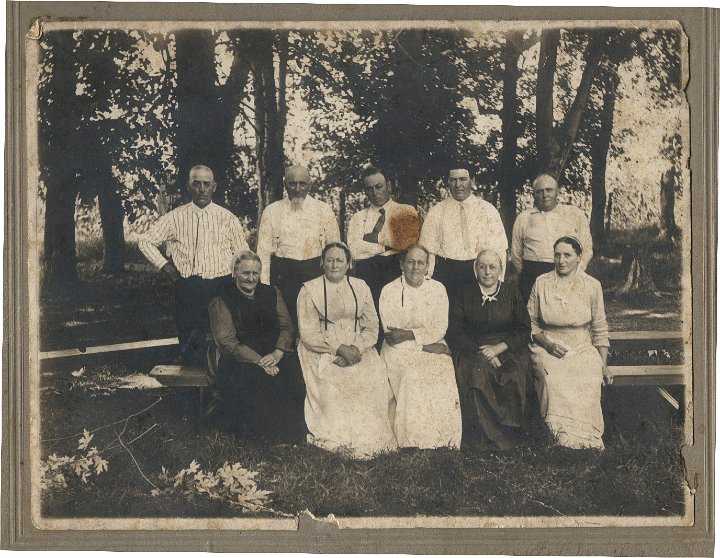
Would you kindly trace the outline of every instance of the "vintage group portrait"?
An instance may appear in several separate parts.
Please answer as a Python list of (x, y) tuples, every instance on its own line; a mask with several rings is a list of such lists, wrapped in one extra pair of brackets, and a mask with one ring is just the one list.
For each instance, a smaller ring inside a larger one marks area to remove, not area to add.
[(263, 17), (145, 18), (110, 10), (112, 17), (18, 19), (22, 24), (23, 229), (27, 234), (27, 356), (24, 365), (27, 513), (35, 533), (105, 532), (119, 541), (136, 531), (221, 533), (282, 531), (273, 544), (303, 527), (343, 533), (446, 528), (481, 537), (482, 530), (589, 528), (591, 538), (618, 527), (682, 533), (707, 522), (708, 355), (697, 360), (697, 328), (713, 327), (702, 308), (708, 232), (702, 218), (712, 185), (695, 170), (704, 131), (691, 125), (690, 84), (704, 77), (689, 70), (696, 43), (681, 19), (651, 17), (404, 18), (386, 14), (373, 18)]

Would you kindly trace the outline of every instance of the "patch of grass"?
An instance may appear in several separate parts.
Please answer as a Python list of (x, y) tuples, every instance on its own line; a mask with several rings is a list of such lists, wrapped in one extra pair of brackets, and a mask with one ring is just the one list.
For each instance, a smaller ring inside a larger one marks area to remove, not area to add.
[[(296, 514), (307, 508), (316, 515), (367, 516), (465, 515), (476, 516), (528, 515), (533, 516), (581, 515), (660, 516), (683, 515), (681, 442), (682, 430), (678, 415), (658, 401), (654, 389), (636, 388), (605, 391), (606, 451), (572, 450), (538, 442), (502, 453), (480, 448), (466, 451), (446, 449), (386, 453), (364, 462), (306, 445), (282, 446), (257, 440), (218, 423), (198, 429), (196, 393), (192, 390), (118, 390), (107, 397), (98, 398), (89, 387), (69, 388), (77, 379), (67, 375), (47, 376), (43, 386), (42, 454), (71, 452), (78, 440), (74, 434), (121, 420), (163, 398), (159, 403), (128, 421), (123, 437), (133, 455), (150, 482), (157, 478), (162, 467), (175, 472), (197, 460), (205, 470), (216, 469), (228, 461), (258, 472), (258, 488), (272, 491), (270, 507), (283, 513)], [(152, 487), (141, 475), (128, 452), (115, 441), (124, 426), (123, 422), (95, 432), (94, 442), (109, 462), (109, 470), (88, 483), (45, 494), (42, 513), (54, 517), (227, 517), (246, 516), (228, 504), (202, 496), (190, 500), (176, 494), (152, 497)], [(258, 516), (272, 516), (271, 512), (258, 512)]]

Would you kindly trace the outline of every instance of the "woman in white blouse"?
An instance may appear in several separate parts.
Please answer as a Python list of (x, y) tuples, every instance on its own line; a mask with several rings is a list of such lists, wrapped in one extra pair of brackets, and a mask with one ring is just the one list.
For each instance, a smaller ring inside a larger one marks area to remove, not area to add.
[(379, 327), (377, 315), (369, 287), (361, 280), (347, 275), (351, 261), (349, 249), (342, 243), (334, 242), (325, 246), (322, 255), (323, 276), (305, 283), (298, 296), (298, 321), (300, 336), (299, 355), (307, 390), (305, 405), (305, 418), (309, 432), (308, 442), (326, 449), (347, 451), (352, 457), (367, 458), (378, 452), (395, 449), (397, 445), (390, 418), (393, 399), (386, 368), (375, 348)]
[(402, 276), (384, 287), (380, 297), (379, 308), (385, 334), (381, 355), (387, 366), (391, 385), (397, 402), (394, 420), (394, 428), (400, 447), (432, 448), (448, 446), (460, 447), (462, 425), (461, 413), (453, 363), (444, 339), (448, 324), (448, 299), (445, 288), (440, 282), (426, 278), (430, 253), (420, 245), (409, 248), (403, 255), (401, 261)]
[(612, 383), (612, 376), (607, 367), (609, 340), (601, 283), (578, 268), (584, 250), (576, 237), (560, 237), (554, 244), (555, 270), (539, 276), (534, 284), (527, 307), (531, 322), (533, 342), (530, 346), (541, 410), (544, 420), (561, 445), (573, 448), (589, 447), (603, 449), (604, 424), (601, 403), (601, 385)]

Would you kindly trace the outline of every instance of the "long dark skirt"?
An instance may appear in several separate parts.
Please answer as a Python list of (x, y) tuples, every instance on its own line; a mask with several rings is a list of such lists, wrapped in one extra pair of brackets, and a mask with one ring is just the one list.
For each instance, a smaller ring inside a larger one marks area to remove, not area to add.
[(286, 353), (279, 364), (279, 373), (275, 376), (270, 376), (258, 365), (241, 362), (225, 357), (221, 357), (216, 380), (216, 389), (220, 394), (222, 414), (234, 427), (247, 429), (254, 436), (289, 442), (302, 441), (306, 435), (304, 413), (305, 387), (299, 362), (296, 353)]
[(528, 354), (513, 355), (507, 352), (500, 356), (502, 366), (498, 369), (489, 364), (482, 355), (465, 352), (460, 352), (455, 359), (456, 378), (458, 384), (463, 422), (462, 446), (469, 446), (486, 443), (505, 450), (523, 441), (528, 399), (528, 392), (532, 385), (531, 364)]

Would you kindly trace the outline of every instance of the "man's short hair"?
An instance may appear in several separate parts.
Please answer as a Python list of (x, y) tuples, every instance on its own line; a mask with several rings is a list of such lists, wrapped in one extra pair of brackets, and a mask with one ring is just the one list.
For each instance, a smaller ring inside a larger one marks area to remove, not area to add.
[(193, 165), (190, 169), (188, 173), (188, 177), (191, 174), (193, 170), (204, 170), (209, 172), (212, 174), (214, 179), (214, 173), (212, 169), (206, 165), (202, 164), (196, 164), (198, 165)]
[(368, 177), (378, 174), (382, 175), (383, 177), (387, 179), (383, 171), (377, 167), (370, 165), (363, 169), (361, 177), (362, 181), (363, 180)]
[(450, 171), (455, 170), (466, 170), (470, 178), (473, 178), (473, 171), (471, 167), (467, 163), (459, 161), (455, 161), (448, 165), (446, 175), (449, 175)]
[(244, 250), (235, 255), (233, 266), (233, 275), (242, 261), (254, 261), (258, 263), (262, 266), (262, 262), (259, 256), (254, 252), (250, 250)]

